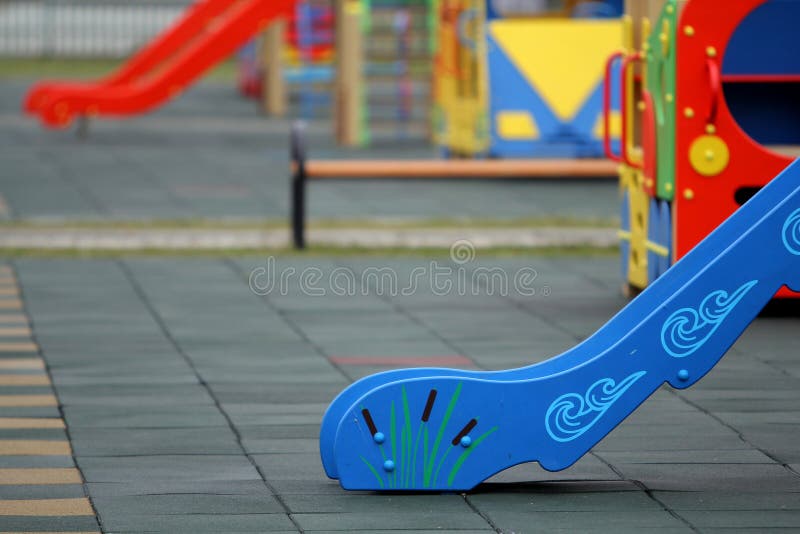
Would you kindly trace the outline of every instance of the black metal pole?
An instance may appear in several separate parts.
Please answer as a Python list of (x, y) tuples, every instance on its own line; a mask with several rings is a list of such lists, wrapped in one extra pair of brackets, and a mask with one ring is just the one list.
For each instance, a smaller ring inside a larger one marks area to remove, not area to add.
[(292, 127), (290, 146), (290, 154), (293, 170), (291, 188), (291, 220), (293, 243), (295, 248), (299, 250), (305, 249), (305, 195), (307, 176), (305, 162), (305, 149), (303, 137), (303, 124), (297, 121)]

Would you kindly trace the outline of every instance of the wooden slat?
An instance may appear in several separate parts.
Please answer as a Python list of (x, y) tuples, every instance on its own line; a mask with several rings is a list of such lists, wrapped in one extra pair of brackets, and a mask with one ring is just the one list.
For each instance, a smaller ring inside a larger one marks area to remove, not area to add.
[(563, 178), (611, 178), (617, 176), (617, 165), (611, 161), (596, 159), (568, 160), (546, 160), (452, 160), (448, 161), (428, 160), (325, 160), (309, 161), (305, 164), (307, 176), (311, 179), (340, 178), (368, 179), (379, 178), (401, 178), (498, 179)]

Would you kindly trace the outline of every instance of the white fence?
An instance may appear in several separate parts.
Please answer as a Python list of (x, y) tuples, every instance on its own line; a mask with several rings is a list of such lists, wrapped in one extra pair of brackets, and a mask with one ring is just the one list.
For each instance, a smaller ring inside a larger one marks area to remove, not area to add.
[(114, 58), (126, 56), (144, 44), (176, 19), (190, 4), (192, 0), (139, 0), (130, 2), (122, 0), (28, 0), (24, 1), (0, 0), (0, 57), (47, 57)]

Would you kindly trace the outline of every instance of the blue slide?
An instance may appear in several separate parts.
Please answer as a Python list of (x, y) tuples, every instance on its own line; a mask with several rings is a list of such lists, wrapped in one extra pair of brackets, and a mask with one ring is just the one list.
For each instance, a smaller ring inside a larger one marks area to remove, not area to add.
[(348, 489), (389, 490), (468, 490), (494, 474), (519, 463), (536, 461), (551, 471), (568, 468), (615, 427), (665, 382), (676, 388), (690, 387), (714, 366), (782, 285), (800, 291), (800, 162), (796, 161), (589, 339), (566, 353), (536, 365), (508, 371), (481, 372), (426, 368), (391, 371), (367, 377), (351, 385), (334, 400), (323, 418), (320, 445), (325, 472)]

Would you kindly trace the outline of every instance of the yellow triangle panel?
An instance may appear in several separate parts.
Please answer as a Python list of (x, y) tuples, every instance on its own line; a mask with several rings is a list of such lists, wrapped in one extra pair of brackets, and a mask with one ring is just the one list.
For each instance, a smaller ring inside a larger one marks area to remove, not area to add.
[(534, 118), (531, 114), (526, 111), (503, 111), (496, 114), (496, 124), (499, 137), (509, 140), (535, 140), (539, 138), (539, 131)]
[(623, 32), (621, 20), (545, 20), (500, 20), (490, 23), (489, 30), (494, 40), (529, 83), (548, 104), (558, 118), (566, 122), (575, 117), (592, 92), (603, 79), (606, 57), (621, 48)]

